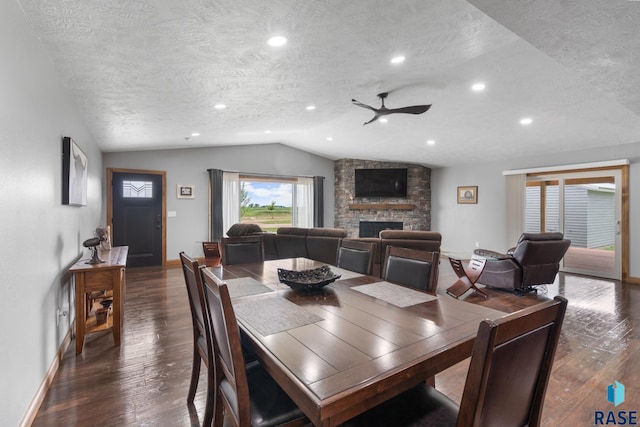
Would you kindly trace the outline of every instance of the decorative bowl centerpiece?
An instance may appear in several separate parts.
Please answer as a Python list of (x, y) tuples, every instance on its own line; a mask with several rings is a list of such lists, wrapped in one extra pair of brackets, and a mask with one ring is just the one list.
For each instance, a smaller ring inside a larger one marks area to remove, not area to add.
[(310, 291), (317, 290), (334, 281), (342, 276), (333, 273), (327, 264), (320, 267), (315, 269), (300, 271), (295, 271), (278, 268), (278, 277), (281, 283), (283, 283), (295, 290), (306, 291)]

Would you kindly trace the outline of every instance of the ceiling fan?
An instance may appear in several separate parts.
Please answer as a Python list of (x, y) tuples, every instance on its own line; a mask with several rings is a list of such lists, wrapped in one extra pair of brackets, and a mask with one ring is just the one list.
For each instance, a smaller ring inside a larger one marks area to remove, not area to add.
[(358, 106), (371, 110), (375, 113), (374, 117), (370, 120), (364, 123), (364, 125), (368, 124), (376, 120), (382, 116), (398, 113), (415, 114), (421, 114), (425, 112), (431, 108), (431, 104), (427, 105), (420, 105), (410, 106), (399, 108), (394, 108), (390, 109), (385, 106), (385, 98), (388, 96), (389, 92), (384, 92), (377, 95), (381, 100), (382, 104), (380, 108), (375, 108), (368, 105), (362, 103), (352, 98), (352, 103)]

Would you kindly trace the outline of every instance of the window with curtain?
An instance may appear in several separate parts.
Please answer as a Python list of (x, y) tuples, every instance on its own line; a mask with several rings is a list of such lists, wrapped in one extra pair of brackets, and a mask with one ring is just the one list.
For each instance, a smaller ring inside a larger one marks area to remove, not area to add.
[(278, 177), (243, 174), (239, 176), (239, 193), (238, 197), (240, 222), (259, 224), (265, 231), (274, 231), (283, 226), (312, 227), (314, 222), (313, 211), (313, 178), (299, 177)]
[(323, 183), (324, 177), (285, 177), (245, 174), (214, 169), (209, 169), (210, 183), (210, 239), (217, 242), (234, 223), (256, 223), (265, 231), (275, 231), (280, 227), (290, 226), (303, 227), (322, 227), (324, 223)]

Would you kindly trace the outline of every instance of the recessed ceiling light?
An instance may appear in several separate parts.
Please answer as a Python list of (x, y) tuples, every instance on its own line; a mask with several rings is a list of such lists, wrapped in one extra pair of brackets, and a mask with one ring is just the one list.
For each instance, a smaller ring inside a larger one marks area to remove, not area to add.
[(388, 119), (383, 117), (378, 120), (382, 123), (387, 123), (388, 121)]
[(478, 92), (483, 91), (485, 88), (486, 87), (484, 83), (477, 83), (472, 86), (472, 90)]
[(316, 109), (315, 105), (308, 105), (307, 107), (306, 105), (306, 110), (308, 111), (312, 111)]
[(404, 62), (406, 58), (404, 58), (406, 57), (401, 55), (399, 56), (393, 57), (390, 62), (393, 64), (399, 64)]
[(425, 142), (429, 145), (433, 145), (435, 144), (435, 140), (428, 140)]
[(269, 134), (273, 132), (270, 130), (265, 130), (264, 132), (265, 134)]
[(523, 118), (520, 120), (520, 124), (524, 125), (528, 125), (532, 123), (532, 119), (530, 118)]
[(273, 36), (267, 40), (267, 44), (272, 47), (280, 47), (286, 44), (287, 42), (287, 38), (283, 36)]
[(193, 137), (201, 136), (200, 135), (200, 133), (196, 132), (195, 132), (190, 135)]
[(214, 108), (219, 110), (227, 108), (226, 107), (226, 105), (221, 103), (214, 105)]
[(329, 141), (333, 141), (333, 138), (331, 137), (326, 137), (326, 140)]

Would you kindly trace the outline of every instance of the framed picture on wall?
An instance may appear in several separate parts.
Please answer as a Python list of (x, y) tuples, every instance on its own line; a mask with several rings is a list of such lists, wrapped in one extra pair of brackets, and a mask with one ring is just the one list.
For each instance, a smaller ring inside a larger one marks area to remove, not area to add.
[(88, 163), (88, 159), (86, 155), (75, 142), (72, 138), (68, 137), (63, 137), (62, 194), (62, 204), (76, 206), (87, 206), (87, 201)]
[(478, 186), (458, 186), (457, 189), (457, 204), (477, 204), (477, 198)]
[(177, 187), (177, 198), (190, 199), (196, 198), (195, 197), (195, 190), (194, 185), (190, 185), (178, 184)]

